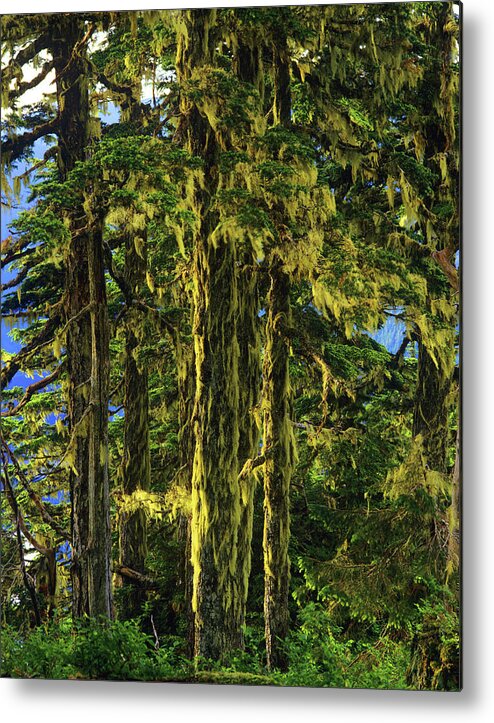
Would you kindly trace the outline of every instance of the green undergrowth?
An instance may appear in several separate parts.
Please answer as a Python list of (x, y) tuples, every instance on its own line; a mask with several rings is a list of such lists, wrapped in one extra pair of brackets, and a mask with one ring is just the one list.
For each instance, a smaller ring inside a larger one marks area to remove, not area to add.
[(153, 638), (140, 630), (137, 621), (102, 623), (95, 622), (50, 623), (21, 635), (12, 626), (4, 625), (1, 634), (1, 677), (98, 680), (118, 680), (180, 682), (211, 684), (367, 688), (406, 688), (405, 676), (409, 657), (407, 646), (388, 637), (379, 637), (375, 643), (361, 644), (334, 634), (329, 627), (327, 612), (315, 605), (309, 605), (301, 614), (299, 624), (286, 641), (289, 664), (287, 671), (266, 671), (262, 632), (256, 628), (246, 628), (246, 648), (233, 653), (228, 662), (209, 661), (200, 659), (189, 660), (184, 653), (184, 640), (175, 636), (163, 636), (157, 645)]

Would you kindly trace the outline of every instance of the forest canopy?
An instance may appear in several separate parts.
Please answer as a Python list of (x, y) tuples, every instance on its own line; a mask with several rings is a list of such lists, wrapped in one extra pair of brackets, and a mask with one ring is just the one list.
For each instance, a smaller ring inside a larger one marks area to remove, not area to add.
[(384, 4), (309, 5), (18, 15), (2, 15), (2, 228), (1, 589), (2, 675), (12, 677), (98, 678), (258, 684), (460, 690), (460, 562), (459, 273), (460, 223), (459, 71), (459, 7), (449, 2), (393, 2)]

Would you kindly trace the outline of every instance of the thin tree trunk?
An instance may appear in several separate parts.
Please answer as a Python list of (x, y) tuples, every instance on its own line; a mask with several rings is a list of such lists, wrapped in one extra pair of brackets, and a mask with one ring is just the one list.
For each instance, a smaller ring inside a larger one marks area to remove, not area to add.
[(291, 414), (291, 398), (288, 360), (289, 356), (288, 343), (282, 331), (284, 326), (290, 324), (290, 283), (279, 259), (272, 262), (270, 272), (271, 286), (268, 298), (265, 356), (263, 371), (264, 386), (263, 402), (266, 406), (264, 418), (264, 448), (269, 452), (264, 468), (264, 531), (263, 538), (264, 560), (264, 606), (267, 665), (269, 669), (286, 669), (287, 660), (282, 646), (289, 628), (288, 598), (289, 594), (290, 564), (288, 550), (290, 531), (289, 490), (295, 459), (295, 443), (290, 422)]
[[(124, 405), (125, 412), (124, 423), (124, 448), (122, 464), (122, 485), (124, 494), (129, 496), (141, 490), (149, 492), (151, 483), (149, 436), (149, 415), (148, 370), (137, 363), (135, 356), (140, 343), (135, 333), (136, 322), (131, 313), (127, 322), (125, 334)], [(119, 524), (119, 564), (143, 575), (146, 573), (147, 539), (147, 525), (145, 513), (142, 509), (127, 513), (125, 509), (121, 512)], [(146, 598), (146, 589), (138, 579), (132, 579), (122, 575), (123, 594), (121, 615), (123, 619), (135, 618), (142, 613), (142, 606)], [(146, 274), (146, 258), (137, 253), (133, 235), (129, 234), (126, 241), (125, 272), (125, 282), (130, 289), (140, 288), (144, 282)]]
[[(290, 325), (290, 279), (283, 270), (281, 259), (275, 255), (270, 264), (270, 287), (267, 305), (266, 340), (263, 371), (263, 403), (266, 409), (264, 417), (264, 447), (269, 453), (264, 469), (264, 531), (263, 538), (264, 560), (264, 606), (267, 665), (269, 669), (284, 669), (288, 665), (283, 644), (289, 629), (289, 612), (288, 608), (290, 565), (288, 550), (290, 533), (289, 495), (291, 478), (295, 462), (295, 442), (291, 425), (291, 397), (289, 373), (289, 352), (288, 343), (282, 328)], [(274, 49), (274, 93), (273, 114), (275, 124), (289, 125), (291, 108), (289, 69), (284, 41), (280, 39), (280, 46)]]
[[(110, 564), (110, 537), (107, 420), (109, 359), (106, 295), (102, 250), (102, 232), (99, 220), (91, 229), (92, 211), (81, 206), (70, 213), (71, 237), (65, 260), (65, 283), (64, 312), (67, 325), (66, 344), (68, 379), (68, 421), (72, 447), (68, 456), (72, 464), (70, 479), (72, 510), (73, 548), (72, 580), (73, 588), (73, 612), (75, 616), (112, 616), (112, 600)], [(59, 166), (61, 178), (65, 180), (78, 161), (86, 159), (89, 140), (89, 108), (86, 48), (84, 41), (85, 22), (78, 16), (54, 15), (53, 50), (60, 118), (59, 145)]]
[[(175, 343), (175, 351), (176, 355), (179, 408), (179, 433), (178, 437), (179, 451), (179, 472), (177, 476), (177, 482), (191, 497), (192, 491), (191, 485), (195, 443), (192, 418), (195, 393), (194, 362), (194, 355), (193, 348), (190, 344), (184, 343), (177, 332)], [(195, 631), (194, 611), (192, 606), (193, 592), (192, 541), (192, 523), (191, 514), (187, 512), (182, 512), (179, 519), (178, 530), (178, 536), (183, 548), (183, 557), (179, 564), (179, 583), (183, 592), (188, 646), (188, 654), (192, 657), (194, 649)], [(184, 297), (189, 297), (185, 289), (179, 288), (177, 300), (178, 305), (184, 305)], [(191, 298), (185, 298), (187, 304), (191, 303)]]

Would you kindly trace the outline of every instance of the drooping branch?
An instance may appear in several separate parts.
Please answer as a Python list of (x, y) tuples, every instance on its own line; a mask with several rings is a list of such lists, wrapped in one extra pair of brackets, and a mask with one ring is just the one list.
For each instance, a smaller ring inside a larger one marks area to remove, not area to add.
[(16, 416), (22, 408), (28, 403), (35, 393), (45, 388), (59, 377), (63, 366), (60, 364), (54, 372), (32, 384), (27, 387), (24, 395), (13, 409), (10, 409), (1, 413), (1, 417)]
[(1, 443), (3, 450), (2, 455), (5, 459), (9, 458), (15, 469), (20, 482), (28, 494), (31, 500), (39, 511), (44, 522), (50, 526), (53, 530), (65, 540), (70, 541), (71, 537), (70, 533), (63, 529), (50, 514), (42, 501), (32, 488), (15, 455), (10, 448), (3, 437), (0, 432)]
[(11, 163), (19, 158), (27, 147), (42, 137), (54, 132), (58, 129), (60, 120), (58, 114), (56, 117), (38, 126), (32, 130), (21, 135), (8, 139), (1, 144), (1, 155), (5, 157), (4, 159), (6, 163)]
[(18, 88), (15, 91), (15, 95), (20, 97), (26, 92), (31, 89), (35, 87), (43, 81), (46, 77), (54, 68), (53, 61), (48, 61), (44, 63), (44, 64), (39, 74), (29, 81), (20, 84)]
[(51, 146), (44, 154), (43, 159), (37, 162), (32, 166), (27, 169), (21, 174), (16, 178), (22, 179), (27, 177), (36, 170), (40, 168), (45, 166), (49, 159), (56, 156), (59, 152), (59, 146)]
[(1, 252), (5, 256), (1, 259), (0, 268), (2, 269), (12, 262), (29, 254), (35, 250), (36, 247), (26, 248), (32, 242), (29, 238), (25, 236), (15, 242), (10, 247), (9, 245), (13, 240), (13, 236), (8, 236), (2, 241), (1, 248)]
[[(7, 498), (13, 511), (16, 524), (16, 535), (18, 547), (21, 570), (25, 586), (31, 599), (36, 623), (37, 627), (41, 625), (41, 615), (35, 588), (34, 581), (27, 571), (25, 563), (24, 552), (21, 534), (21, 530), (25, 535), (26, 530), (10, 481), (8, 474), (7, 465), (3, 463), (3, 475), (5, 483), (5, 488), (7, 492)], [(32, 543), (26, 535), (27, 539)]]
[(15, 355), (6, 365), (2, 370), (1, 377), (1, 389), (3, 390), (10, 382), (15, 375), (21, 368), (22, 363), (29, 357), (53, 341), (55, 332), (61, 323), (60, 306), (57, 304), (53, 309), (55, 313), (50, 317), (41, 331), (35, 338)]
[(4, 478), (6, 497), (9, 504), (13, 512), (16, 524), (30, 545), (39, 552), (44, 555), (48, 554), (48, 549), (39, 543), (34, 536), (28, 529), (15, 497), (15, 493), (8, 474), (4, 455), (2, 453), (2, 462), (4, 469)]
[(42, 50), (46, 48), (50, 41), (50, 33), (46, 32), (38, 36), (34, 41), (24, 48), (19, 51), (4, 71), (7, 75), (9, 70), (15, 67), (21, 67), (25, 64), (33, 60)]
[(1, 292), (3, 293), (7, 290), (16, 286), (26, 277), (31, 267), (27, 265), (21, 269), (17, 275), (8, 282), (0, 285)]

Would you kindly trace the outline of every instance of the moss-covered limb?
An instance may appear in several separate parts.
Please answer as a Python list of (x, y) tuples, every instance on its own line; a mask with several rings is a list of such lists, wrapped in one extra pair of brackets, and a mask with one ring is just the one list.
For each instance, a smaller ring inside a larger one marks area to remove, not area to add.
[(12, 380), (15, 375), (21, 368), (24, 362), (39, 349), (45, 346), (53, 340), (53, 336), (61, 323), (61, 311), (58, 304), (56, 309), (52, 309), (52, 315), (45, 324), (39, 333), (20, 351), (12, 358), (7, 361), (4, 365), (1, 372), (1, 390), (3, 390)]
[[(124, 425), (124, 444), (122, 464), (122, 485), (124, 494), (129, 495), (138, 490), (150, 491), (151, 473), (149, 439), (149, 411), (148, 372), (145, 367), (138, 365), (136, 358), (140, 341), (136, 333), (136, 324), (132, 314), (127, 319), (125, 334), (124, 401), (125, 416)], [(119, 518), (119, 564), (144, 576), (147, 551), (147, 525), (144, 510), (140, 509), (130, 512), (122, 511)], [(125, 284), (128, 289), (136, 289), (146, 282), (146, 253), (138, 254), (133, 234), (128, 234), (126, 239), (125, 260)], [(121, 580), (126, 593), (122, 596), (122, 609), (121, 614), (124, 619), (136, 618), (142, 611), (142, 605), (145, 599), (145, 589), (136, 577), (122, 576)], [(145, 239), (139, 247), (145, 249)]]
[(48, 386), (59, 377), (62, 370), (62, 364), (50, 374), (27, 387), (25, 393), (16, 406), (10, 409), (1, 412), (0, 416), (3, 417), (16, 415), (30, 400), (36, 392)]
[(1, 144), (1, 154), (6, 162), (12, 163), (19, 159), (26, 149), (31, 146), (37, 140), (45, 136), (58, 130), (59, 124), (59, 118), (57, 117), (39, 125), (31, 131), (7, 140)]

